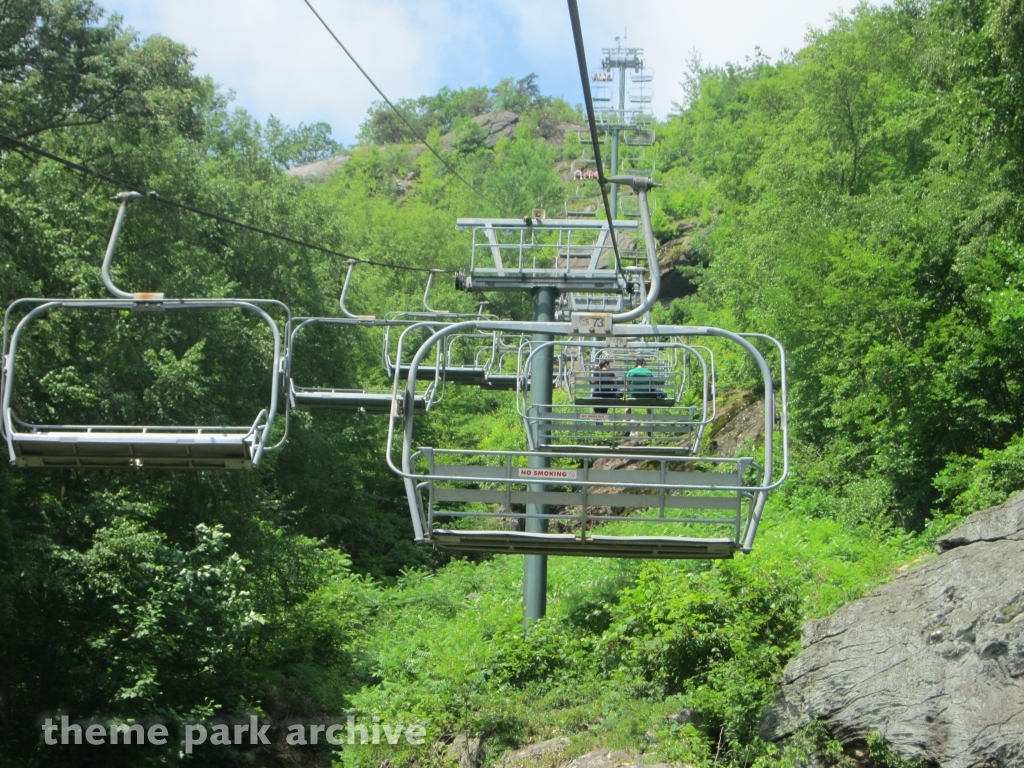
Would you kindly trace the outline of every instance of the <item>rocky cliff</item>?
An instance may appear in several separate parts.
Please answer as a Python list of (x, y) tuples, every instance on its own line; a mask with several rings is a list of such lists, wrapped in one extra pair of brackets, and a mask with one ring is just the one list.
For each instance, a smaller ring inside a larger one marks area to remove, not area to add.
[(852, 751), (862, 746), (873, 732), (882, 735), (892, 749), (905, 758), (922, 759), (943, 768), (1024, 768), (1024, 493), (999, 506), (974, 515), (938, 542), (939, 558), (899, 576), (869, 596), (846, 605), (827, 619), (809, 622), (804, 628), (803, 651), (786, 667), (779, 696), (762, 723), (762, 736), (775, 741), (786, 737), (814, 719), (822, 719), (832, 736)]

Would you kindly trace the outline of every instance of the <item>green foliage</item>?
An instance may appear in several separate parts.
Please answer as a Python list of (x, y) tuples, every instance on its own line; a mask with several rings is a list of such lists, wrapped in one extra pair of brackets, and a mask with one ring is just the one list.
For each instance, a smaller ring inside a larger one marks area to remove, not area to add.
[(663, 127), (657, 152), (666, 183), (661, 206), (668, 216), (692, 216), (710, 224), (709, 261), (701, 286), (703, 300), (727, 310), (741, 327), (776, 334), (789, 350), (795, 432), (823, 455), (821, 482), (824, 493), (859, 496), (854, 487), (866, 481), (890, 520), (906, 528), (921, 529), (935, 507), (950, 503), (932, 483), (950, 456), (979, 456), (984, 450), (1000, 450), (1024, 425), (1020, 404), (1018, 311), (1020, 306), (1019, 221), (1011, 201), (1019, 199), (1020, 142), (1006, 127), (1019, 92), (1007, 43), (1019, 30), (1019, 10), (996, 2), (908, 4), (879, 8), (862, 5), (811, 36), (805, 49), (773, 65), (759, 55), (742, 66), (706, 69), (697, 64), (689, 82), (689, 102)]
[(944, 470), (936, 476), (935, 484), (943, 499), (948, 505), (953, 514), (963, 516), (974, 511), (999, 504), (1024, 487), (1024, 438), (1017, 436), (1004, 448), (999, 450), (985, 449), (980, 457), (950, 456)]
[[(288, 447), (247, 475), (0, 471), (0, 759), (16, 767), (40, 763), (37, 714), (63, 708), (72, 717), (332, 716), (352, 712), (427, 726), (430, 745), (344, 749), (342, 765), (442, 765), (446, 745), (457, 733), (482, 734), (496, 759), (503, 750), (566, 733), (574, 754), (594, 746), (639, 748), (662, 761), (769, 768), (842, 764), (839, 745), (816, 723), (785, 745), (762, 744), (756, 725), (805, 618), (823, 616), (926, 554), (935, 538), (976, 508), (1001, 501), (1024, 484), (1022, 387), (1024, 256), (1018, 212), (1023, 168), (1021, 14), (1016, 4), (979, 0), (859, 8), (809, 36), (807, 48), (774, 64), (759, 54), (742, 66), (692, 70), (685, 105), (659, 128), (657, 237), (691, 246), (690, 275), (700, 292), (655, 313), (658, 320), (773, 332), (788, 348), (796, 446), (790, 482), (768, 502), (754, 556), (718, 564), (551, 560), (549, 618), (520, 626), (521, 558), (450, 562), (412, 543), (402, 484), (385, 468), (383, 422), (375, 417), (292, 414)], [(568, 104), (541, 94), (534, 75), (400, 102), (406, 115), (496, 206), (484, 205), (411, 137), (389, 109), (375, 104), (346, 163), (323, 184), (306, 187), (281, 170), (340, 153), (327, 125), (259, 124), (193, 71), (189, 51), (161, 37), (140, 40), (86, 0), (10, 0), (0, 21), (0, 129), (173, 197), (368, 259), (443, 270), (465, 266), (467, 237), (452, 230), (457, 215), (521, 215), (534, 208), (559, 209), (566, 189), (555, 168), (581, 151), (575, 135), (556, 148), (538, 138), (552, 122), (580, 117)], [(27, 332), (16, 366), (18, 415), (42, 423), (248, 424), (268, 399), (270, 333), (240, 313), (54, 313)], [(296, 314), (335, 316), (346, 263), (148, 202), (134, 203), (113, 268), (117, 284), (180, 296), (250, 295), (285, 300)], [(5, 148), (0, 156), (0, 297), (103, 295), (99, 264), (113, 215), (107, 189)], [(297, 339), (292, 373), (303, 385), (384, 387), (381, 333), (327, 326), (305, 329)], [(520, 450), (525, 442), (512, 395), (450, 387), (419, 435), (429, 444)], [(419, 308), (422, 274), (359, 267), (346, 301), (360, 314)], [(503, 109), (521, 113), (516, 134), (489, 149), (474, 117)], [(98, 765), (160, 765), (177, 758), (176, 747), (165, 753), (95, 753)], [(475, 300), (440, 280), (429, 298), (434, 307), (473, 312)], [(492, 296), (499, 315), (528, 317), (529, 298)], [(738, 357), (722, 355), (718, 369), (739, 382), (751, 374)], [(877, 738), (869, 746), (876, 765), (904, 768)], [(249, 761), (235, 753), (195, 756), (199, 765)], [(52, 765), (80, 765), (80, 755), (56, 750), (45, 755)], [(724, 392), (730, 409), (745, 395)], [(607, 528), (630, 534), (628, 520)], [(282, 757), (324, 761), (326, 754)]]
[(814, 768), (818, 766), (844, 766), (851, 761), (845, 760), (842, 745), (833, 739), (822, 722), (816, 719), (780, 745), (771, 744), (765, 745), (763, 752), (752, 764), (755, 768)]
[(342, 146), (330, 138), (332, 130), (328, 124), (321, 122), (310, 125), (301, 124), (293, 129), (283, 124), (276, 118), (272, 116), (268, 119), (264, 133), (271, 157), (284, 168), (312, 163), (321, 160), (328, 159), (341, 153)]
[(579, 121), (580, 113), (563, 100), (543, 95), (537, 82), (538, 75), (532, 73), (520, 79), (502, 78), (494, 88), (472, 87), (454, 90), (444, 86), (437, 94), (398, 100), (395, 105), (405, 119), (400, 118), (384, 101), (373, 102), (357, 136), (361, 144), (382, 145), (418, 142), (416, 136), (425, 137), (433, 130), (441, 136), (453, 131), (457, 133), (456, 142), (465, 142), (467, 134), (472, 135), (471, 118), (490, 112), (510, 111), (537, 119)]

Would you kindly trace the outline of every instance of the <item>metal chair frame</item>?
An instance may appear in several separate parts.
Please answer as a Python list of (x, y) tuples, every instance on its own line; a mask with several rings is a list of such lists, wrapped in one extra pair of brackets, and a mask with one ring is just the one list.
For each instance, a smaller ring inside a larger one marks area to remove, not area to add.
[[(129, 203), (148, 196), (132, 191), (116, 195), (119, 207), (101, 267), (102, 280), (114, 299), (60, 299), (28, 298), (15, 301), (5, 311), (0, 378), (0, 431), (7, 444), (10, 463), (21, 467), (68, 468), (247, 469), (257, 466), (265, 452), (279, 448), (287, 437), (287, 407), (284, 437), (274, 446), (267, 445), (278, 409), (279, 389), (287, 366), (288, 346), (283, 347), (277, 322), (260, 305), (282, 309), (289, 323), (291, 311), (280, 301), (237, 298), (203, 299), (166, 299), (163, 293), (123, 291), (114, 284), (110, 271)], [(274, 348), (271, 369), (271, 393), (269, 407), (260, 411), (251, 426), (36, 425), (26, 423), (15, 416), (12, 408), (18, 344), (23, 333), (32, 321), (55, 309), (111, 311), (187, 311), (221, 309), (241, 309), (255, 314), (271, 328)], [(25, 306), (32, 306), (9, 333), (12, 310)]]
[[(750, 553), (768, 494), (782, 484), (789, 472), (788, 423), (788, 392), (785, 351), (777, 341), (761, 334), (739, 334), (717, 328), (697, 326), (658, 326), (621, 324), (613, 327), (607, 343), (653, 338), (716, 337), (736, 343), (751, 357), (763, 377), (765, 410), (764, 463), (759, 481), (746, 478), (754, 458), (703, 457), (687, 460), (729, 470), (724, 472), (677, 472), (668, 464), (682, 458), (652, 450), (642, 453), (614, 451), (590, 453), (545, 448), (537, 451), (474, 451), (413, 446), (415, 416), (409, 405), (389, 423), (387, 460), (392, 470), (404, 480), (416, 540), (452, 550), (621, 557), (730, 557), (736, 552)], [(591, 506), (658, 508), (658, 514), (623, 517), (630, 522), (725, 526), (729, 535), (709, 538), (659, 536), (627, 537), (587, 535)], [(438, 528), (437, 521), (457, 518), (524, 519), (527, 514), (514, 511), (512, 504), (549, 504), (562, 509), (543, 516), (578, 528), (578, 534), (543, 534), (504, 530), (466, 530)], [(546, 333), (565, 338), (573, 335), (572, 323), (527, 323), (470, 321), (440, 329), (417, 350), (410, 367), (407, 391), (414, 387), (420, 364), (446, 336), (467, 331)], [(768, 364), (751, 339), (762, 339), (772, 344), (779, 354), (781, 403), (776, 403), (776, 390)], [(657, 463), (657, 471), (634, 469), (593, 469), (593, 461), (618, 457), (632, 463)], [(728, 510), (729, 517), (667, 514), (668, 509)], [(522, 466), (531, 455), (551, 459), (552, 470), (536, 470)], [(489, 511), (448, 508), (447, 504), (503, 505)], [(782, 476), (775, 477), (775, 443), (781, 442)], [(403, 429), (399, 460), (395, 461), (395, 430), (400, 423)], [(450, 457), (466, 463), (439, 463), (438, 457)], [(776, 412), (779, 416), (780, 438), (774, 436)]]
[[(458, 219), (457, 229), (472, 231), (471, 265), (468, 273), (457, 275), (457, 285), (464, 290), (525, 290), (538, 286), (553, 286), (561, 290), (624, 293), (627, 289), (627, 283), (614, 251), (607, 222), (603, 221), (528, 219)], [(638, 229), (637, 221), (615, 221), (616, 232), (630, 232)]]
[[(279, 447), (285, 438), (271, 447), (269, 440), (277, 412), (281, 377), (287, 365), (287, 350), (282, 348), (282, 339), (277, 323), (259, 304), (288, 309), (281, 302), (255, 299), (167, 299), (151, 300), (91, 299), (22, 299), (12, 303), (5, 312), (3, 340), (2, 401), (0, 405), (3, 436), (7, 444), (10, 463), (19, 467), (51, 468), (249, 469), (258, 466), (264, 453)], [(271, 370), (271, 393), (269, 406), (261, 410), (251, 426), (227, 427), (221, 426), (49, 425), (28, 424), (15, 417), (12, 405), (18, 345), (24, 331), (33, 321), (55, 309), (114, 311), (187, 311), (217, 309), (241, 309), (255, 314), (269, 326), (273, 336), (274, 347)], [(12, 311), (21, 305), (33, 307), (9, 332)]]
[[(525, 342), (520, 355), (520, 375), (527, 383), (534, 356), (547, 348), (567, 347), (590, 351), (590, 360), (578, 354), (582, 364), (579, 370), (574, 369), (560, 380), (571, 402), (538, 409), (528, 403), (524, 385), (517, 396), (517, 410), (524, 423), (530, 451), (553, 447), (566, 451), (593, 451), (603, 446), (629, 452), (658, 450), (679, 454), (697, 454), (705, 428), (714, 420), (717, 410), (713, 352), (707, 347), (687, 344), (642, 340), (613, 347), (604, 342), (581, 339), (570, 339), (536, 344)], [(640, 354), (649, 361), (648, 367), (654, 375), (648, 384), (652, 389), (651, 396), (644, 398), (631, 389), (625, 374)], [(700, 406), (681, 404), (690, 383), (688, 362), (692, 359), (699, 362), (702, 374)], [(609, 372), (613, 378), (597, 377), (592, 374), (598, 358), (621, 362)], [(622, 439), (635, 434), (639, 435), (639, 444), (627, 444)], [(616, 395), (600, 394), (608, 384), (616, 387)], [(676, 370), (680, 350), (683, 354), (682, 370)], [(550, 443), (556, 436), (561, 439), (555, 446)], [(567, 357), (558, 353), (560, 362)]]
[[(388, 322), (375, 319), (308, 317), (294, 319), (288, 334), (289, 341), (288, 398), (290, 408), (295, 410), (326, 411), (346, 413), (390, 414), (396, 406), (393, 396), (393, 387), (381, 388), (351, 388), (305, 387), (295, 383), (291, 369), (294, 356), (293, 352), (296, 339), (300, 331), (312, 325), (323, 325), (346, 328), (379, 328)], [(419, 412), (427, 413), (435, 401), (435, 396), (439, 391), (439, 376), (435, 376), (424, 389), (417, 391), (414, 397), (414, 408)], [(409, 328), (408, 324), (402, 323), (400, 327)], [(399, 397), (399, 407), (404, 391)]]

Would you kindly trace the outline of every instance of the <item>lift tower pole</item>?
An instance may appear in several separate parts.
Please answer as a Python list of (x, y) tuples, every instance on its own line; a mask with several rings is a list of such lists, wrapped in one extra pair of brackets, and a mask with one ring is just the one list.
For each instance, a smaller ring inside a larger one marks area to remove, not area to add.
[[(534, 415), (535, 445), (542, 449), (547, 447), (550, 440), (542, 417), (549, 411), (552, 401), (553, 363), (552, 347), (548, 345), (539, 350), (533, 357), (530, 373), (530, 408)], [(541, 619), (546, 613), (547, 575), (547, 555), (526, 555), (524, 569), (524, 618), (526, 622)], [(534, 288), (534, 322), (552, 322), (554, 318), (557, 289), (549, 286)], [(548, 514), (548, 505), (540, 503), (526, 505), (525, 530), (530, 533), (547, 533), (549, 520), (541, 516)], [(545, 469), (550, 467), (549, 457), (533, 455), (528, 459), (529, 468)], [(533, 334), (534, 345), (542, 345), (554, 339), (550, 334)], [(530, 484), (529, 491), (542, 493), (547, 490), (546, 484)]]
[[(526, 400), (524, 415), (530, 441), (526, 467), (508, 465), (516, 475), (517, 497), (520, 483), (526, 485), (525, 497), (516, 498), (526, 506), (518, 536), (528, 539), (548, 532), (551, 497), (561, 487), (546, 470), (550, 468), (551, 434), (558, 415), (553, 414), (554, 362), (552, 325), (570, 309), (558, 306), (559, 295), (580, 292), (615, 295), (626, 298), (630, 282), (613, 257), (609, 223), (602, 220), (547, 219), (545, 210), (534, 209), (531, 215), (512, 219), (458, 219), (457, 230), (473, 229), (473, 257), (469, 273), (457, 272), (454, 286), (461, 291), (501, 291), (530, 292), (534, 300), (533, 322), (548, 325), (531, 334), (528, 372), (517, 374), (517, 392), (523, 386)], [(528, 622), (543, 618), (546, 612), (547, 554), (524, 553), (524, 620)], [(613, 223), (617, 232), (637, 232), (636, 221), (618, 220)], [(612, 317), (606, 309), (602, 314)]]
[[(611, 177), (619, 174), (619, 156), (620, 132), (635, 127), (633, 121), (627, 120), (627, 111), (626, 74), (627, 70), (641, 70), (644, 66), (642, 48), (625, 48), (620, 45), (615, 48), (603, 49), (602, 67), (607, 73), (617, 69), (618, 99), (617, 107), (613, 112), (611, 122), (609, 126), (611, 137)], [(610, 203), (613, 217), (618, 216), (618, 185), (613, 183), (611, 187)]]

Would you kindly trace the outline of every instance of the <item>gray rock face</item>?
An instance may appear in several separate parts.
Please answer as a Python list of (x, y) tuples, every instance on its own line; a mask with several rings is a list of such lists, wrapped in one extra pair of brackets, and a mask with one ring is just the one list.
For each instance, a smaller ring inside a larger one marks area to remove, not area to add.
[(940, 558), (903, 574), (865, 598), (846, 605), (830, 617), (804, 626), (803, 651), (786, 667), (779, 696), (762, 721), (762, 737), (771, 740), (783, 739), (813, 719), (823, 719), (833, 737), (849, 747), (862, 744), (872, 732), (879, 732), (898, 753), (907, 758), (921, 758), (945, 768), (975, 768), (983, 764), (1000, 768), (1024, 768), (1024, 493), (1002, 505), (976, 514), (937, 543)]
[(292, 168), (285, 171), (285, 175), (296, 177), (308, 182), (322, 182), (332, 173), (350, 160), (350, 155), (339, 155), (328, 159)]

